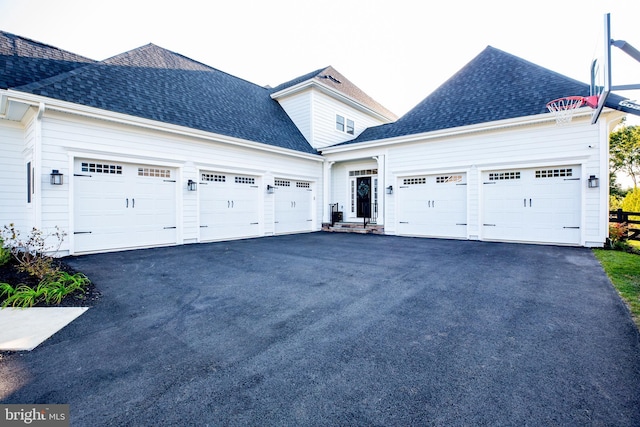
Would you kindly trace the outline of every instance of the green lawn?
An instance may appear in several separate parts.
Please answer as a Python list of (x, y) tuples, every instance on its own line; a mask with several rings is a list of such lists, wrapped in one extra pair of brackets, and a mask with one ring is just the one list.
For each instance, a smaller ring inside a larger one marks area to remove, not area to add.
[(594, 249), (594, 253), (596, 257), (600, 262), (611, 281), (618, 292), (629, 307), (636, 325), (640, 328), (640, 255), (632, 254), (620, 251), (598, 249)]

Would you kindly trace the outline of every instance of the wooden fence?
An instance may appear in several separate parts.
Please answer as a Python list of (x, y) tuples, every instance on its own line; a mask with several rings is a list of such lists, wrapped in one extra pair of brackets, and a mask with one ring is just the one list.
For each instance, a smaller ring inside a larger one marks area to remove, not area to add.
[[(620, 209), (609, 212), (609, 223), (620, 223), (628, 225), (628, 231), (627, 240), (636, 240), (640, 241), (640, 212), (627, 212)], [(630, 219), (631, 216), (634, 219)]]

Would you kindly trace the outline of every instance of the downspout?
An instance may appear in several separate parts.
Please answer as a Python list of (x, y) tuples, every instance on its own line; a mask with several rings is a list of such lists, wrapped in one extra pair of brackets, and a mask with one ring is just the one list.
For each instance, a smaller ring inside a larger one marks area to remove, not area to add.
[(44, 171), (42, 168), (42, 120), (45, 110), (45, 104), (40, 101), (34, 125), (33, 168), (37, 172), (33, 183), (34, 187), (33, 208), (33, 226), (42, 231), (42, 195)]

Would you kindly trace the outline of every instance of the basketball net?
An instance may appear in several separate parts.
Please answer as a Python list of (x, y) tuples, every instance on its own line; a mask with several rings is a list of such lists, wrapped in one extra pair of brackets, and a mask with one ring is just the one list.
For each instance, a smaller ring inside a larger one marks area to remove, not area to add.
[(583, 96), (571, 96), (567, 97), (559, 98), (551, 101), (546, 104), (548, 110), (555, 114), (556, 122), (559, 125), (570, 123), (576, 110), (584, 105), (588, 105), (589, 107), (594, 108), (597, 106), (597, 96), (581, 97)]

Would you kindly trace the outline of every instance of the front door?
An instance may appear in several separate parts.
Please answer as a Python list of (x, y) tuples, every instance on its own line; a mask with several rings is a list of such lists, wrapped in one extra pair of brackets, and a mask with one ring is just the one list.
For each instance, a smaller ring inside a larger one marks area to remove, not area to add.
[(357, 179), (356, 185), (357, 201), (357, 218), (371, 218), (371, 177), (361, 177)]

